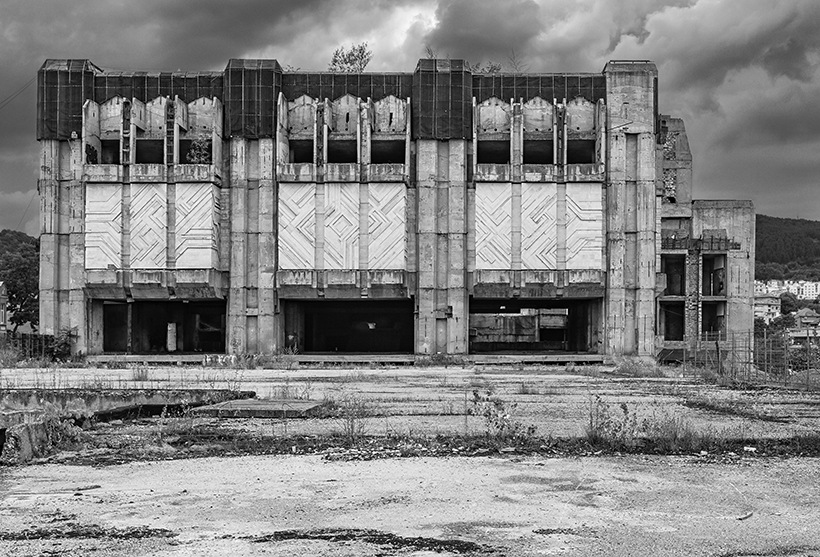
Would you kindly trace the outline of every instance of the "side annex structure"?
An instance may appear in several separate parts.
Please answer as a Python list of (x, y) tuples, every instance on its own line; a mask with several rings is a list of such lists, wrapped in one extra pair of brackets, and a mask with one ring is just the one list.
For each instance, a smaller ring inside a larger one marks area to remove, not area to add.
[(299, 353), (510, 354), (522, 353), (660, 356), (702, 341), (723, 342), (732, 334), (753, 331), (754, 210), (750, 201), (693, 201), (691, 156), (683, 121), (658, 113), (657, 68), (649, 61), (610, 61), (600, 74), (473, 74), (462, 60), (422, 59), (413, 73), (284, 72), (276, 60), (233, 60), (220, 72), (156, 72), (103, 70), (87, 60), (47, 60), (38, 73), (38, 120), (41, 214), (40, 329), (46, 334), (72, 329), (77, 353)]

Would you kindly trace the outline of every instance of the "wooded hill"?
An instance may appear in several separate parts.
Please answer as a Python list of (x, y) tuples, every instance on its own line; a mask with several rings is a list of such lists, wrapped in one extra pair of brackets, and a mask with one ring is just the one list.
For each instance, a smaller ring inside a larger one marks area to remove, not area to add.
[(757, 214), (756, 219), (756, 265), (755, 276), (757, 280), (783, 279), (820, 281), (820, 222), (802, 219), (780, 218)]

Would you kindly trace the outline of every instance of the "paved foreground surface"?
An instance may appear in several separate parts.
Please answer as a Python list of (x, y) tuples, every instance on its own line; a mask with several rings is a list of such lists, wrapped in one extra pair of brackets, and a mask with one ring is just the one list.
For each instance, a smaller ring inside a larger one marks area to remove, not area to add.
[(698, 457), (489, 458), (394, 459), (364, 462), (330, 462), (318, 456), (248, 456), (133, 463), (99, 468), (50, 464), (0, 469), (0, 554), (19, 557), (52, 555), (239, 556), (272, 555), (348, 556), (439, 555), (704, 555), (713, 556), (780, 555), (820, 556), (820, 461), (811, 458), (773, 459), (744, 457), (738, 464), (715, 464)]

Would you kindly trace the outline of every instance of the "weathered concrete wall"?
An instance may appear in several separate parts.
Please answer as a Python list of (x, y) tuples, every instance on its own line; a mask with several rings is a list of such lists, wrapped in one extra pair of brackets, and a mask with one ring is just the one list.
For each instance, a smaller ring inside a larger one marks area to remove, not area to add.
[(641, 355), (654, 355), (656, 260), (656, 228), (657, 224), (655, 188), (656, 162), (655, 144), (657, 68), (651, 63), (611, 62), (606, 65), (608, 136), (607, 159), (610, 181), (607, 194), (607, 232), (608, 282), (606, 305), (606, 353), (612, 355), (630, 354)]
[(417, 157), (417, 218), (418, 268), (416, 354), (467, 354), (468, 309), (466, 283), (466, 258), (467, 236), (466, 218), (467, 182), (467, 141), (452, 139), (448, 141), (420, 140), (416, 141)]

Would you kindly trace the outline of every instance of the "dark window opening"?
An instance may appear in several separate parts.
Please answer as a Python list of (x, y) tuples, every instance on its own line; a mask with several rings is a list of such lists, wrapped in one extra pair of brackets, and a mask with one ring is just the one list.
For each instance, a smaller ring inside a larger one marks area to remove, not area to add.
[(509, 141), (477, 141), (477, 164), (509, 164), (511, 155), (510, 152), (510, 145)]
[(357, 142), (354, 140), (336, 140), (334, 141), (328, 141), (327, 154), (327, 163), (357, 163), (358, 159)]
[(405, 164), (405, 141), (397, 140), (380, 141), (374, 140), (371, 144), (371, 164)]
[(135, 164), (164, 164), (164, 140), (137, 139), (136, 143)]
[(567, 140), (567, 164), (591, 164), (596, 162), (596, 141), (592, 140)]
[(685, 295), (685, 263), (686, 259), (685, 256), (669, 256), (663, 255), (661, 258), (661, 272), (665, 273), (666, 277), (666, 288), (663, 294), (670, 296), (681, 296)]
[(663, 328), (663, 339), (669, 341), (680, 341), (684, 340), (684, 302), (674, 303), (665, 303), (661, 304), (661, 325)]
[(414, 326), (413, 300), (345, 301), (324, 301), (318, 302), (285, 300), (283, 305), (285, 316), (285, 346), (300, 352), (329, 353), (413, 353)]
[(725, 303), (721, 302), (703, 302), (701, 312), (702, 332), (717, 339), (721, 337), (724, 331), (725, 311)]
[(289, 143), (289, 163), (314, 163), (314, 142), (311, 140), (291, 140)]
[(2, 456), (2, 452), (5, 445), (6, 439), (6, 428), (2, 428), (1, 430), (0, 428), (0, 457)]
[(702, 261), (702, 295), (707, 296), (726, 296), (726, 257), (722, 255), (714, 255), (712, 256), (703, 256)]
[(553, 141), (549, 140), (524, 140), (523, 145), (523, 164), (554, 164), (553, 149)]
[(120, 140), (101, 140), (101, 156), (99, 160), (101, 164), (120, 164)]

